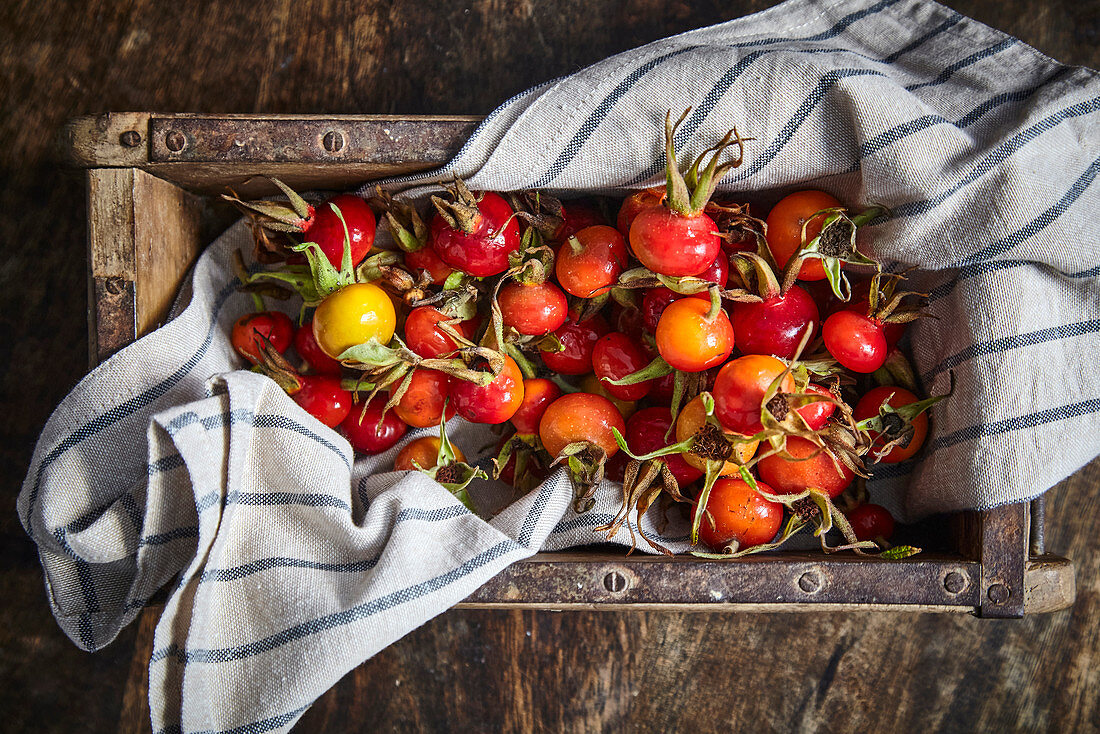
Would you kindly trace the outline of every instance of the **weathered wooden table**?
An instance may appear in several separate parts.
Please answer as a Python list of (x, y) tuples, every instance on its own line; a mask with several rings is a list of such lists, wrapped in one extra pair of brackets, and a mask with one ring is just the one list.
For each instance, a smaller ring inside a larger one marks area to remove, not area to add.
[[(454, 610), (426, 625), (353, 672), (304, 717), (300, 731), (467, 730), (719, 729), (753, 725), (775, 730), (928, 729), (1080, 730), (1100, 726), (1095, 698), (1100, 551), (1091, 530), (1100, 482), (1100, 462), (1094, 462), (1051, 493), (1046, 544), (1078, 564), (1078, 600), (1072, 610), (1004, 624), (948, 615), (833, 612), (738, 616), (661, 611), (618, 613)], [(483, 114), (516, 91), (648, 40), (760, 9), (770, 2), (702, 6), (638, 1), (601, 4), (557, 3), (444, 7), (428, 14), (418, 2), (278, 5), (273, 9), (214, 2), (199, 11), (140, 2), (123, 9), (99, 3), (61, 10), (60, 3), (20, 3), (0, 11), (0, 88), (5, 96), (1, 149), (0, 238), (8, 249), (0, 292), (8, 352), (0, 362), (9, 439), (0, 450), (11, 508), (37, 431), (50, 409), (84, 371), (84, 180), (57, 170), (50, 139), (66, 118), (79, 113), (126, 109), (344, 113), (369, 112)], [(77, 652), (50, 619), (33, 550), (10, 511), (0, 521), (5, 547), (0, 582), (8, 604), (0, 635), (0, 695), (8, 731), (107, 731), (148, 729), (142, 684), (146, 665), (134, 646), (151, 631), (151, 614), (95, 657)], [(1016, 34), (1057, 59), (1098, 66), (1096, 5), (1012, 2), (951, 2), (957, 9)]]

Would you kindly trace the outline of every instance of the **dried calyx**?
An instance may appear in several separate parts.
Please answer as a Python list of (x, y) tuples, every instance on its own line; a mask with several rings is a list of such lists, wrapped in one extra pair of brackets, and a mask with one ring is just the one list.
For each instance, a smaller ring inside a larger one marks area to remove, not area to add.
[(608, 456), (603, 447), (591, 441), (578, 441), (565, 446), (551, 464), (551, 468), (560, 463), (565, 463), (574, 489), (573, 510), (579, 514), (585, 513), (595, 505), (594, 495), (597, 487), (604, 477), (605, 467)]
[(753, 243), (758, 251), (762, 247), (766, 249), (766, 238), (767, 226), (764, 220), (751, 216), (748, 204), (739, 204), (732, 202), (717, 202), (712, 200), (705, 205), (704, 212), (715, 222), (718, 236), (726, 242), (732, 244)]
[(473, 194), (462, 180), (456, 176), (450, 187), (444, 187), (451, 200), (435, 195), (431, 196), (431, 201), (439, 215), (451, 228), (469, 234), (474, 232), (481, 214), (478, 208), (480, 197)]
[(290, 187), (274, 177), (269, 177), (268, 180), (278, 188), (287, 197), (287, 201), (267, 200), (245, 201), (233, 194), (223, 194), (222, 198), (235, 206), (264, 228), (275, 231), (295, 234), (304, 232), (313, 222), (316, 210)]
[[(905, 278), (904, 274), (898, 274), (879, 271), (872, 277), (868, 297), (868, 317), (882, 323), (890, 323), (905, 324), (922, 317), (937, 318), (933, 315), (922, 310), (929, 294), (910, 291), (898, 291), (897, 286)], [(917, 304), (903, 304), (902, 301), (909, 296), (918, 299)]]
[(395, 200), (391, 194), (380, 186), (376, 186), (376, 198), (372, 201), (383, 211), (383, 216), (398, 246), (405, 252), (416, 252), (428, 245), (429, 229), (414, 205), (407, 201)]
[[(879, 262), (860, 252), (856, 246), (857, 229), (890, 212), (884, 207), (875, 205), (851, 216), (845, 208), (822, 209), (806, 219), (802, 226), (802, 244), (796, 255), (788, 261), (782, 282), (794, 281), (805, 259), (820, 259), (826, 276), (835, 295), (844, 302), (851, 299), (851, 285), (842, 269), (843, 264), (870, 266), (880, 270)], [(807, 240), (807, 230), (814, 222), (821, 222), (820, 234)]]
[(468, 492), (468, 486), (475, 478), (488, 479), (485, 472), (462, 461), (458, 460), (456, 450), (449, 440), (446, 431), (445, 420), (441, 420), (439, 430), (440, 443), (435, 466), (426, 469), (414, 463), (419, 471), (438, 482), (454, 495), (472, 512), (477, 513), (477, 509)]
[[(742, 138), (734, 127), (716, 144), (698, 156), (685, 174), (680, 172), (676, 157), (674, 138), (676, 131), (690, 112), (689, 107), (673, 125), (670, 111), (666, 113), (665, 134), (666, 158), (666, 192), (665, 205), (674, 211), (687, 215), (695, 215), (704, 211), (720, 180), (728, 171), (741, 165), (744, 154), (744, 143), (752, 138)], [(738, 152), (736, 158), (719, 163), (723, 153), (732, 146), (737, 146)]]
[(561, 201), (557, 198), (536, 190), (527, 190), (518, 192), (510, 192), (507, 197), (518, 219), (529, 227), (533, 228), (545, 239), (552, 240), (564, 222), (564, 209)]

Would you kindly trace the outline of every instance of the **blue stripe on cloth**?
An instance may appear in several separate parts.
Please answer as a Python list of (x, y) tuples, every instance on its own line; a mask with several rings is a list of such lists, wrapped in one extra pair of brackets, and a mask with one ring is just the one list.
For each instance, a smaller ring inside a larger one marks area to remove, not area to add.
[(279, 428), (296, 432), (319, 443), (339, 456), (347, 468), (351, 470), (351, 463), (348, 457), (340, 448), (323, 437), (315, 433), (303, 425), (285, 416), (269, 414), (255, 416), (255, 428)]
[(935, 37), (943, 33), (963, 20), (963, 15), (955, 13), (936, 27), (930, 30), (923, 35), (915, 39), (901, 49), (881, 59), (884, 63), (891, 64), (895, 62), (902, 56), (914, 50)]
[(1013, 38), (1007, 38), (997, 44), (977, 52), (947, 67), (936, 77), (929, 81), (912, 85), (906, 87), (906, 91), (913, 92), (920, 89), (944, 83), (958, 71), (990, 57), (1017, 44), (1017, 40)]
[(997, 354), (1016, 349), (1059, 340), (1100, 332), (1100, 318), (1081, 322), (1066, 324), (1016, 335), (1011, 335), (972, 345), (946, 358), (920, 377), (926, 386), (936, 376), (961, 364), (977, 357)]
[(553, 494), (550, 482), (544, 482), (536, 496), (535, 502), (531, 510), (529, 511), (522, 524), (518, 541), (521, 546), (525, 547), (529, 547), (533, 534), (535, 528), (550, 498)]
[(1064, 273), (1046, 263), (1030, 260), (991, 260), (966, 266), (958, 270), (954, 279), (943, 284), (931, 290), (926, 303), (931, 304), (949, 295), (953, 292), (959, 283), (964, 280), (1002, 270), (1028, 266), (1046, 269), (1060, 277), (1068, 279), (1085, 279), (1100, 276), (1100, 266), (1072, 273)]
[[(568, 144), (549, 169), (532, 183), (532, 187), (544, 187), (550, 184), (573, 160), (587, 141), (603, 121), (611, 109), (642, 77), (667, 60), (688, 52), (707, 48), (702, 46), (689, 46), (651, 60), (634, 70), (609, 93), (580, 127)], [(855, 22), (896, 4), (901, 0), (882, 0), (876, 4), (843, 17), (829, 29), (813, 36), (796, 39), (781, 37), (774, 37), (729, 45), (729, 48), (747, 48), (796, 41), (815, 41), (824, 40), (837, 36)], [(737, 71), (731, 78), (728, 71), (705, 98), (704, 103), (712, 106), (741, 72)], [(760, 57), (764, 52), (749, 55), (748, 64)], [(655, 174), (655, 170), (647, 176), (639, 177), (638, 182)], [(698, 120), (696, 125), (701, 124), (709, 109)]]
[(332, 495), (313, 493), (269, 492), (247, 493), (233, 492), (228, 495), (226, 504), (235, 504), (243, 506), (301, 506), (317, 508), (324, 507), (338, 508), (350, 514), (351, 510), (350, 505), (341, 499)]
[(139, 547), (161, 545), (181, 539), (188, 538), (197, 538), (199, 535), (199, 527), (195, 526), (177, 528), (172, 530), (142, 538), (139, 542)]
[[(292, 722), (309, 708), (310, 704), (290, 712), (232, 728), (224, 730), (205, 730), (193, 732), (187, 734), (261, 734), (278, 729)], [(180, 725), (171, 725), (157, 731), (156, 734), (183, 734)]]
[(431, 593), (436, 592), (468, 576), (480, 568), (508, 554), (524, 549), (513, 540), (505, 540), (475, 556), (459, 566), (429, 580), (390, 593), (344, 611), (327, 615), (311, 621), (299, 624), (260, 640), (248, 644), (226, 648), (182, 650), (175, 644), (152, 652), (150, 666), (166, 659), (172, 659), (184, 663), (217, 663), (244, 658), (270, 651), (292, 642), (326, 631), (339, 628), (382, 612), (416, 600)]
[(240, 281), (234, 277), (216, 296), (209, 326), (203, 341), (193, 355), (174, 373), (160, 382), (108, 411), (97, 416), (72, 432), (51, 451), (38, 466), (27, 504), (27, 510), (23, 519), (26, 528), (33, 527), (31, 520), (40, 490), (44, 473), (56, 460), (70, 449), (115, 423), (146, 407), (165, 394), (191, 372), (204, 357), (213, 341), (219, 313), (229, 298), (237, 292)]
[(969, 174), (948, 189), (929, 199), (913, 201), (895, 206), (892, 210), (893, 219), (919, 215), (934, 209), (1009, 157), (1028, 143), (1067, 120), (1091, 114), (1100, 110), (1100, 96), (1066, 107), (1036, 123), (1010, 138), (994, 149), (991, 154), (978, 163)]
[(532, 188), (541, 188), (546, 186), (564, 170), (603, 121), (614, 106), (640, 79), (667, 60), (704, 47), (698, 46), (689, 46), (668, 53), (647, 62), (633, 71), (614, 88), (601, 102), (580, 127), (550, 167), (532, 183)]
[(966, 441), (971, 441), (983, 437), (991, 436), (1083, 416), (1100, 411), (1100, 399), (1092, 399), (1028, 414), (984, 425), (978, 425), (959, 430), (935, 440), (931, 446), (930, 454), (943, 448), (947, 448)]
[(147, 474), (151, 476), (155, 474), (170, 471), (185, 466), (183, 458), (180, 454), (176, 453), (155, 460), (147, 465)]
[(838, 81), (847, 77), (870, 76), (886, 77), (881, 72), (865, 69), (840, 69), (825, 73), (815, 87), (803, 101), (796, 112), (786, 123), (777, 136), (768, 146), (762, 155), (753, 159), (751, 166), (724, 180), (726, 184), (741, 181), (759, 172), (778, 155), (817, 106)]
[(165, 427), (167, 432), (173, 436), (187, 426), (201, 424), (204, 430), (212, 430), (239, 423), (250, 424), (257, 428), (278, 428), (294, 432), (311, 439), (337, 455), (350, 471), (351, 465), (350, 460), (339, 447), (300, 423), (286, 416), (274, 414), (263, 414), (257, 415), (247, 409), (239, 409), (233, 411), (200, 418), (197, 413), (189, 411), (176, 417)]
[(1054, 222), (1078, 200), (1094, 181), (1100, 169), (1100, 159), (1096, 159), (1074, 183), (1072, 187), (1053, 205), (1022, 228), (991, 244), (951, 267), (961, 267), (990, 259), (1004, 253), (1045, 229)]
[[(255, 415), (250, 411), (243, 409), (201, 418), (195, 412), (189, 412), (179, 415), (166, 426), (166, 430), (173, 436), (187, 426), (201, 424), (204, 430), (212, 430), (239, 423), (251, 424), (258, 428), (277, 428), (289, 430), (312, 439), (339, 456), (346, 467), (350, 470), (351, 466), (349, 459), (337, 446), (299, 423), (285, 416), (269, 414)], [(259, 493), (255, 495), (244, 495), (242, 499), (233, 498), (241, 504), (299, 504), (313, 506), (337, 506), (350, 512), (351, 508), (346, 502), (327, 495), (296, 495), (275, 493), (267, 494)], [(99, 518), (106, 508), (100, 508), (72, 521), (64, 529), (69, 532), (76, 532), (89, 526)], [(166, 465), (184, 464), (182, 458), (177, 454), (159, 460), (146, 468), (149, 474), (164, 470)], [(196, 507), (199, 514), (218, 502), (218, 493), (210, 493), (199, 500)]]
[[(369, 559), (343, 563), (330, 563), (285, 557), (272, 557), (256, 560), (243, 565), (225, 569), (210, 569), (203, 572), (199, 579), (199, 583), (233, 581), (262, 571), (285, 567), (304, 568), (333, 572), (347, 572), (351, 573), (369, 570), (377, 564), (380, 556), (375, 556)], [(394, 521), (394, 527), (409, 522), (415, 521), (435, 523), (464, 516), (470, 513), (464, 506), (460, 505), (429, 510), (417, 508), (406, 508), (400, 511)]]

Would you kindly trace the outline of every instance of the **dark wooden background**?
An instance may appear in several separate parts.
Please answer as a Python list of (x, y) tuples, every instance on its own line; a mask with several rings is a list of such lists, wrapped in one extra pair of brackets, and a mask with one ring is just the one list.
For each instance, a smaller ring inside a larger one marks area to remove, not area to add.
[[(430, 3), (416, 0), (343, 0), (194, 3), (10, 0), (0, 4), (0, 470), (3, 510), (0, 514), (0, 730), (112, 732), (147, 715), (134, 687), (146, 663), (133, 657), (134, 628), (95, 656), (79, 652), (60, 632), (48, 611), (36, 555), (15, 517), (14, 504), (38, 431), (55, 405), (86, 371), (85, 201), (83, 177), (60, 167), (56, 132), (66, 119), (79, 114), (129, 110), (237, 112), (485, 114), (516, 92), (636, 45), (768, 7), (770, 0), (697, 2), (651, 0)], [(1077, 561), (1079, 598), (1073, 609), (1024, 621), (994, 622), (954, 616), (851, 613), (748, 615), (632, 613), (449, 612), (411, 634), (356, 670), (305, 715), (299, 731), (420, 730), (439, 731), (758, 730), (1071, 731), (1100, 730), (1100, 545), (1096, 540), (1100, 507), (1100, 462), (1095, 462), (1050, 494), (1047, 548)], [(953, 0), (947, 4), (1070, 63), (1100, 67), (1100, 5), (1094, 0)]]

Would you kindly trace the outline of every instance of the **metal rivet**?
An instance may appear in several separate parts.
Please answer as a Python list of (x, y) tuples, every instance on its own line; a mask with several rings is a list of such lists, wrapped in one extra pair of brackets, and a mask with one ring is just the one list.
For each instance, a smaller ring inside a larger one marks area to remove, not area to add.
[(607, 590), (616, 593), (624, 591), (627, 587), (627, 580), (619, 571), (612, 571), (607, 574), (604, 579), (604, 585)]
[(951, 571), (944, 577), (943, 584), (946, 591), (952, 594), (957, 594), (963, 591), (967, 585), (967, 579), (965, 575), (956, 571)]
[(132, 148), (137, 146), (141, 143), (142, 139), (141, 135), (137, 131), (131, 130), (127, 130), (121, 134), (119, 140), (121, 145), (125, 147)]
[(124, 292), (126, 284), (123, 278), (119, 276), (112, 276), (107, 279), (104, 285), (107, 292), (113, 295), (118, 295)]
[(995, 604), (1003, 604), (1008, 601), (1011, 593), (1007, 586), (1000, 583), (991, 585), (986, 593), (990, 601)]
[(821, 574), (815, 571), (808, 571), (801, 576), (798, 580), (798, 585), (801, 590), (807, 593), (814, 593), (820, 590), (823, 584)]
[(175, 130), (170, 130), (165, 137), (165, 144), (170, 151), (177, 152), (183, 150), (187, 143), (186, 138), (183, 133)]
[(329, 131), (323, 136), (322, 143), (324, 149), (330, 153), (337, 153), (345, 146), (345, 140), (343, 134), (338, 131)]

